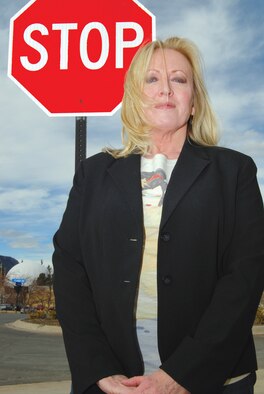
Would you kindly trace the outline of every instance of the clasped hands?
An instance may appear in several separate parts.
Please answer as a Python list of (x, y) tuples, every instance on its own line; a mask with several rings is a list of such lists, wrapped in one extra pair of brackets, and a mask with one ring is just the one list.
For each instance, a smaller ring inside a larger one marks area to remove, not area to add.
[(115, 375), (104, 378), (98, 381), (97, 384), (100, 389), (107, 394), (192, 394), (174, 380), (165, 372), (160, 369), (149, 375), (141, 376), (137, 376), (129, 378), (123, 375)]

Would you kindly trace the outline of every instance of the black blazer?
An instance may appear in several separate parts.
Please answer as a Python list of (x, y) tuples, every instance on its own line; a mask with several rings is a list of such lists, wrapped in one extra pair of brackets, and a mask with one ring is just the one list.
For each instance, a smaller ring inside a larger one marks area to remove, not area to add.
[[(255, 370), (257, 365), (251, 328), (264, 284), (264, 226), (263, 205), (256, 179), (256, 166), (248, 156), (231, 150), (215, 147), (202, 147), (186, 142), (174, 169), (165, 194), (158, 245), (157, 277), (158, 287), (158, 338), (162, 369), (193, 394), (217, 393), (226, 379)], [(140, 171), (140, 155), (134, 155), (117, 160), (104, 152), (83, 161), (74, 178), (74, 182), (60, 228), (54, 237), (55, 251), (53, 257), (55, 276), (55, 291), (58, 316), (61, 324), (72, 377), (75, 394), (99, 392), (95, 382), (101, 378), (115, 374), (124, 374), (130, 377), (144, 373), (135, 331), (134, 306), (142, 259), (142, 250), (144, 234)]]

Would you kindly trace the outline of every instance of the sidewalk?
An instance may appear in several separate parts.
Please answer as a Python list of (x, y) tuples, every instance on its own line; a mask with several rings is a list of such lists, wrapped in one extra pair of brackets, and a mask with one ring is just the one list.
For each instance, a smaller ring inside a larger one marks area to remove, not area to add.
[(62, 382), (48, 382), (28, 384), (15, 385), (5, 386), (0, 386), (0, 393), (7, 394), (63, 394), (69, 394), (70, 392), (71, 382), (69, 381), (64, 381)]
[(255, 387), (255, 394), (263, 394), (264, 392), (264, 369), (260, 369), (262, 370), (257, 371), (257, 381)]

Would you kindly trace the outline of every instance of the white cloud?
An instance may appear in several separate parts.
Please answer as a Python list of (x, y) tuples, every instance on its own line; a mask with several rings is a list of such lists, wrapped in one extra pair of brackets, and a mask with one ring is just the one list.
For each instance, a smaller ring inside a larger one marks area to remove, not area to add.
[(14, 212), (18, 212), (29, 211), (31, 212), (42, 205), (43, 201), (48, 198), (48, 192), (43, 189), (34, 190), (26, 189), (7, 189), (1, 190), (0, 188), (0, 210), (5, 211)]
[(57, 184), (64, 184), (69, 181), (73, 174), (74, 166), (74, 119), (59, 119), (49, 118), (38, 109), (34, 107), (34, 104), (27, 98), (23, 97), (23, 93), (9, 81), (0, 77), (0, 83), (2, 83), (2, 88), (6, 91), (6, 95), (0, 95), (0, 104), (2, 121), (4, 126), (0, 131), (1, 136), (0, 155), (0, 163), (1, 169), (0, 180), (1, 184), (12, 182), (26, 182), (30, 184), (42, 183)]
[(52, 218), (54, 214), (55, 209), (61, 211), (61, 209), (65, 207), (67, 196), (67, 194), (57, 194), (53, 195), (46, 189), (13, 188), (0, 188), (0, 211), (7, 213), (13, 214), (18, 213), (23, 214), (21, 213), (27, 214), (33, 216), (37, 211), (41, 218)]
[(5, 239), (11, 248), (16, 249), (36, 249), (39, 245), (38, 241), (32, 236), (32, 234), (21, 232), (14, 230), (2, 230), (4, 231), (0, 231), (0, 236), (4, 239)]

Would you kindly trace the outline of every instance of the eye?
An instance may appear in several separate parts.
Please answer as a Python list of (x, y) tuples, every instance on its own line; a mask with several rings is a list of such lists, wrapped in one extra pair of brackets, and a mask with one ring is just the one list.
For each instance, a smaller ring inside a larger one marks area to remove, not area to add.
[(185, 84), (187, 81), (185, 77), (177, 76), (174, 77), (170, 79), (172, 80), (170, 81), (182, 84)]
[(151, 83), (157, 82), (158, 78), (155, 76), (150, 76), (146, 78), (146, 83), (152, 84)]

